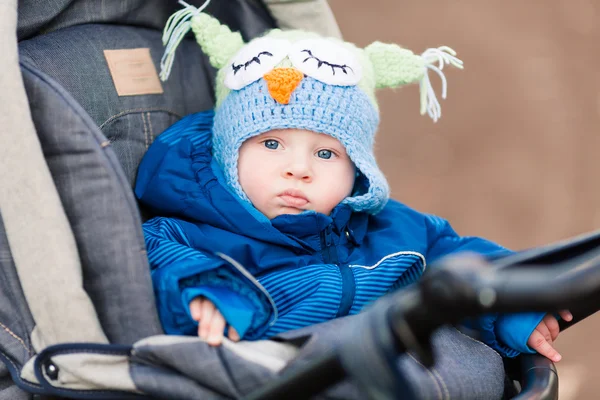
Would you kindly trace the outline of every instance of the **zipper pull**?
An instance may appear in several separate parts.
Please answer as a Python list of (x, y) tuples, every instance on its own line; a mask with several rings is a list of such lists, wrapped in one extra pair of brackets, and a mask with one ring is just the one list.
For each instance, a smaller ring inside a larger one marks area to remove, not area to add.
[(347, 227), (344, 229), (344, 233), (348, 241), (349, 242), (356, 247), (358, 246), (358, 242), (357, 242), (351, 229)]

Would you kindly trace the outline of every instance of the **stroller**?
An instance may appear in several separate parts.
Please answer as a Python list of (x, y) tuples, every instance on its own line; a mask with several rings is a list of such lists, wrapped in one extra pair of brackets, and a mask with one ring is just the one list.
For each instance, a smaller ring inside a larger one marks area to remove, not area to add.
[[(482, 312), (519, 310), (521, 303), (542, 310), (571, 309), (577, 322), (596, 311), (598, 303), (582, 296), (599, 296), (597, 249), (600, 245), (600, 233), (494, 261), (494, 268), (464, 269), (454, 263), (441, 267), (400, 299), (391, 296), (375, 304), (363, 317), (365, 329), (355, 338), (307, 332), (292, 333), (275, 341), (229, 343), (213, 349), (196, 338), (163, 335), (156, 312), (141, 226), (142, 216), (131, 191), (139, 161), (156, 136), (183, 116), (212, 108), (214, 71), (191, 37), (182, 41), (169, 81), (161, 83), (151, 78), (163, 52), (160, 33), (168, 17), (180, 7), (174, 0), (129, 0), (117, 2), (11, 0), (0, 3), (0, 31), (4, 66), (1, 120), (4, 131), (0, 145), (3, 186), (0, 203), (0, 399), (63, 398), (162, 398), (166, 399), (229, 398), (304, 398), (321, 393), (326, 398), (391, 398), (401, 390), (410, 391), (392, 362), (388, 362), (389, 355), (411, 350), (425, 365), (433, 362), (428, 340), (439, 327)], [(307, 16), (310, 23), (322, 21), (329, 35), (337, 31), (325, 1), (261, 3), (257, 0), (222, 0), (211, 3), (207, 11), (249, 39), (272, 27), (297, 25), (302, 21), (290, 19), (289, 7), (320, 10)], [(524, 399), (556, 399), (558, 379), (552, 362), (540, 356), (522, 356), (506, 366), (506, 395)], [(493, 289), (497, 300), (484, 308), (476, 295), (484, 288)], [(524, 265), (551, 266), (533, 279)], [(569, 281), (573, 289), (549, 296), (547, 291)], [(321, 332), (338, 331), (338, 321), (320, 327)], [(370, 377), (356, 373), (357, 364), (369, 366)], [(123, 84), (122, 77), (138, 81), (134, 88)], [(456, 283), (439, 292), (440, 282)], [(122, 49), (136, 50), (125, 55), (110, 51)], [(351, 380), (328, 389), (348, 375)]]

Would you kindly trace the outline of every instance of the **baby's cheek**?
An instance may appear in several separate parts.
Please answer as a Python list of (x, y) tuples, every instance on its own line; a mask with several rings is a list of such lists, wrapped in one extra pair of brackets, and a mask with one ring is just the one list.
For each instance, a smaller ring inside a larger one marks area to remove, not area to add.
[(324, 214), (329, 215), (333, 209), (347, 197), (349, 193), (344, 187), (337, 186), (330, 186), (330, 188), (322, 191), (322, 195), (319, 207), (316, 211)]

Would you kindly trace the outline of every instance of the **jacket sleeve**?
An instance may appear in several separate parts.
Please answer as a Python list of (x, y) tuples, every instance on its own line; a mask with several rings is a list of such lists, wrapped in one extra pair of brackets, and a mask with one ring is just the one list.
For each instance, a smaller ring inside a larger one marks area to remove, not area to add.
[(429, 263), (433, 262), (441, 257), (454, 253), (463, 252), (474, 252), (482, 255), (488, 258), (496, 258), (512, 254), (513, 252), (495, 243), (479, 237), (465, 236), (459, 236), (445, 219), (431, 215), (425, 215), (425, 222), (427, 227), (428, 247), (426, 256)]
[(206, 254), (191, 247), (183, 229), (175, 219), (157, 217), (144, 223), (143, 228), (159, 315), (163, 328), (167, 334), (183, 334), (194, 335), (197, 331), (197, 322), (192, 319), (189, 309), (189, 301), (198, 296), (204, 296), (214, 303), (229, 324), (235, 328), (243, 339), (258, 339), (268, 327), (269, 321), (274, 314), (268, 298), (257, 282), (242, 273), (229, 262), (215, 255)]
[[(530, 313), (506, 314), (486, 314), (478, 318), (469, 319), (464, 324), (480, 332), (480, 339), (505, 357), (514, 357), (522, 353), (535, 353), (532, 349), (527, 346), (527, 340), (536, 327), (544, 317), (546, 313)], [(447, 221), (439, 217), (426, 214), (425, 219), (429, 243), (426, 258), (429, 263), (447, 255), (464, 251), (474, 252), (491, 259), (509, 255), (512, 251), (485, 239), (477, 237), (462, 237), (457, 234)]]

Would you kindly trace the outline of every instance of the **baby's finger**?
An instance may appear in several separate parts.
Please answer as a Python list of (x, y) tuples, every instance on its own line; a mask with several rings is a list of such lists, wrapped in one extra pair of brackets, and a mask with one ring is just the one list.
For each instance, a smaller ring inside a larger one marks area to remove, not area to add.
[(220, 312), (216, 311), (213, 315), (207, 340), (208, 345), (217, 346), (221, 344), (226, 323), (224, 318)]
[(544, 317), (544, 318), (536, 328), (535, 331), (539, 332), (545, 339), (547, 341), (551, 343), (553, 339), (549, 329), (548, 328), (546, 324), (546, 317)]
[(573, 318), (573, 316), (571, 312), (567, 310), (563, 310), (558, 312), (562, 319), (568, 322), (570, 322)]
[(229, 339), (235, 342), (239, 341), (240, 339), (240, 337), (235, 328), (234, 328), (230, 326), (228, 331), (228, 335)]
[(216, 310), (212, 302), (206, 299), (203, 299), (201, 313), (201, 318), (199, 326), (199, 336), (203, 339), (207, 339), (210, 331), (211, 321)]
[(557, 319), (552, 315), (551, 314), (547, 314), (544, 318), (543, 320), (551, 336), (551, 341), (554, 342), (558, 336), (560, 332), (560, 328)]
[(530, 337), (527, 343), (529, 347), (535, 350), (540, 354), (548, 358), (554, 362), (559, 362), (562, 357), (551, 345), (544, 337), (539, 331), (535, 330)]
[(190, 313), (192, 317), (195, 321), (199, 321), (201, 318), (202, 302), (202, 298), (200, 297), (196, 297), (189, 303)]

